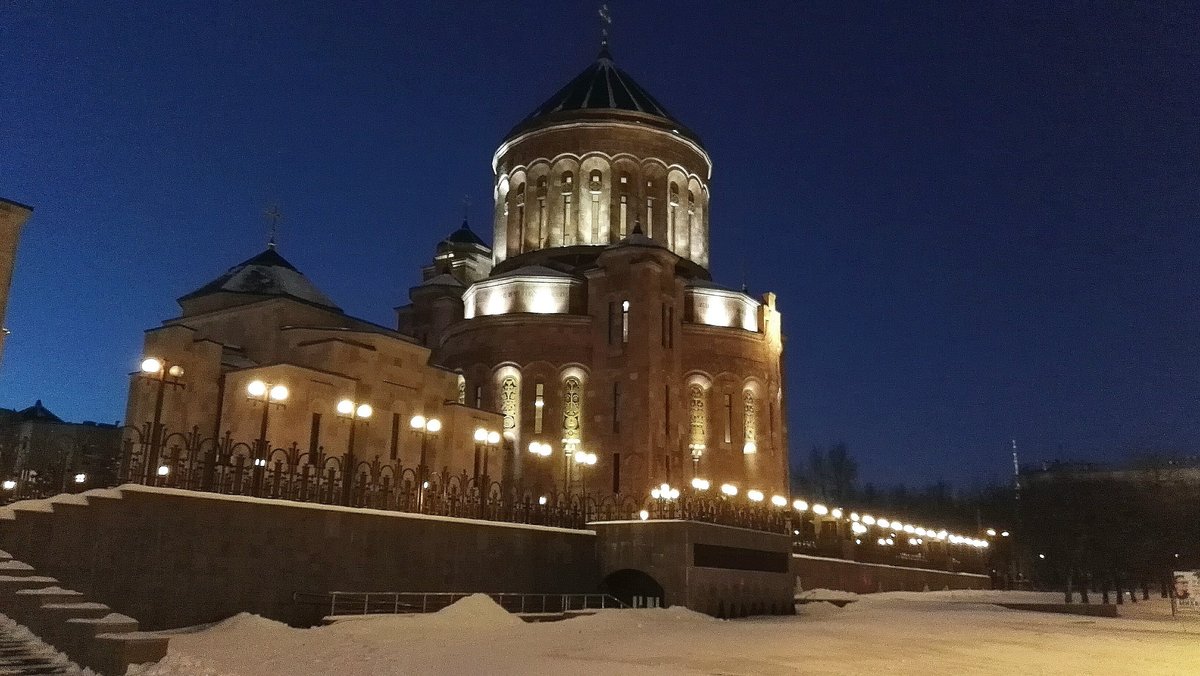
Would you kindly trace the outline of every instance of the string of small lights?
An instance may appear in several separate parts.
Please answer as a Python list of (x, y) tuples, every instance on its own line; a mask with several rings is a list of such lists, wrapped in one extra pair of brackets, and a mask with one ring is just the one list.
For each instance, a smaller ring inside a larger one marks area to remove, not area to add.
[[(951, 532), (944, 528), (933, 528), (915, 524), (899, 518), (879, 517), (866, 513), (860, 515), (857, 511), (846, 512), (841, 506), (831, 508), (821, 503), (811, 503), (799, 497), (790, 501), (791, 509), (801, 515), (810, 513), (824, 520), (830, 519), (849, 524), (852, 532), (859, 541), (875, 528), (882, 533), (874, 540), (879, 546), (895, 546), (897, 539), (906, 540), (909, 545), (923, 545), (927, 540), (982, 549), (990, 547), (989, 539), (963, 535)], [(650, 490), (651, 499), (669, 501), (680, 499), (680, 489), (665, 483)], [(736, 485), (727, 483), (718, 487), (722, 500), (736, 499), (740, 492)], [(753, 505), (760, 505), (766, 501), (766, 495), (759, 489), (749, 489), (745, 491), (745, 498)], [(707, 491), (711, 486), (711, 482), (701, 478), (693, 478), (692, 487), (697, 494)], [(770, 497), (770, 504), (779, 509), (786, 509), (789, 504), (788, 498), (777, 494)], [(985, 530), (987, 537), (1009, 537), (1010, 533), (1006, 530), (999, 533), (992, 527)], [(646, 520), (650, 517), (648, 510), (642, 510), (638, 514), (639, 519)]]

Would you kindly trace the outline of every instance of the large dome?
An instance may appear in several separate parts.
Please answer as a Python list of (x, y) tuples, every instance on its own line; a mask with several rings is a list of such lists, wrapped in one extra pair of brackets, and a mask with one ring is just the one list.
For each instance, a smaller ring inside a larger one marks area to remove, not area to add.
[(624, 71), (616, 66), (607, 47), (602, 47), (597, 59), (574, 78), (534, 110), (512, 129), (504, 138), (509, 139), (529, 129), (572, 119), (595, 119), (599, 117), (615, 117), (649, 124), (679, 134), (699, 143), (699, 137), (668, 112), (661, 103)]
[(639, 224), (644, 235), (700, 268), (695, 273), (706, 276), (709, 243), (708, 210), (712, 161), (696, 135), (669, 113), (662, 104), (616, 65), (605, 47), (596, 60), (512, 129), (493, 156), (494, 185), (493, 260), (498, 271), (546, 261), (551, 258), (573, 261), (599, 254), (603, 247), (625, 240)]

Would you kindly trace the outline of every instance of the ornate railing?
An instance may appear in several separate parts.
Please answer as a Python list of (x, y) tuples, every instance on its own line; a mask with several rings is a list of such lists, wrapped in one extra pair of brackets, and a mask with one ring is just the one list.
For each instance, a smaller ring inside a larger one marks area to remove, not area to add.
[(128, 428), (119, 455), (119, 482), (323, 504), (581, 529), (590, 521), (653, 519), (691, 520), (784, 533), (788, 532), (787, 511), (690, 494), (671, 500), (573, 492), (514, 480), (410, 465), (374, 454), (355, 460), (352, 468), (345, 468), (347, 455), (301, 449), (296, 443), (256, 456), (255, 444), (235, 441), (229, 434), (217, 439), (202, 437), (198, 432), (165, 434), (158, 449), (153, 448), (145, 429)]

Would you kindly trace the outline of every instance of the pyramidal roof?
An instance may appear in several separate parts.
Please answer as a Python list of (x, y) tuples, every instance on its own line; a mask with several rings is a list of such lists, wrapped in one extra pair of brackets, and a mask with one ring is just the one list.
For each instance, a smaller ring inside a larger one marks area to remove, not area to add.
[(289, 262), (278, 253), (274, 246), (270, 247), (253, 257), (234, 266), (220, 276), (196, 290), (179, 298), (179, 302), (221, 292), (264, 296), (287, 296), (309, 303), (340, 311), (340, 308)]
[(486, 243), (470, 228), (467, 219), (464, 219), (460, 228), (448, 235), (443, 241), (452, 244), (470, 244), (487, 247)]
[(666, 110), (664, 106), (624, 71), (616, 66), (606, 44), (601, 50), (596, 60), (526, 117), (509, 132), (508, 137), (535, 126), (546, 117), (571, 117), (570, 113), (582, 113), (586, 111), (614, 111), (638, 113), (660, 119), (664, 127), (700, 143), (699, 137), (691, 131)]
[(63, 421), (45, 407), (39, 398), (33, 406), (29, 407), (18, 412), (18, 416), (23, 420), (40, 420), (59, 423)]

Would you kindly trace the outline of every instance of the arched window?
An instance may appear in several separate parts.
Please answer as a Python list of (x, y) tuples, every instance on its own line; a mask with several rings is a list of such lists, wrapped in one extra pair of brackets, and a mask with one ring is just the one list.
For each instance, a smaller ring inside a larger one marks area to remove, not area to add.
[(617, 234), (613, 239), (624, 239), (628, 234), (629, 205), (630, 203), (628, 192), (630, 179), (629, 175), (623, 173), (620, 177), (619, 213)]
[(578, 376), (569, 376), (563, 380), (563, 445), (578, 445), (581, 440), (581, 417), (582, 383)]
[(543, 410), (545, 406), (544, 391), (544, 382), (537, 382), (535, 385), (534, 410), (534, 434), (541, 434), (543, 430)]
[(707, 433), (707, 417), (706, 390), (700, 383), (692, 383), (689, 388), (689, 426), (690, 430), (689, 443), (692, 450), (702, 450), (706, 447)]
[(747, 388), (744, 392), (744, 443), (743, 450), (745, 454), (753, 454), (757, 452), (757, 402), (753, 391)]
[(649, 237), (653, 237), (653, 225), (654, 221), (653, 216), (654, 211), (653, 182), (647, 180), (646, 187), (646, 216), (645, 235)]
[(574, 233), (572, 227), (571, 210), (574, 187), (573, 182), (573, 174), (568, 171), (561, 175), (560, 187), (562, 203), (563, 223), (563, 245), (571, 245), (575, 243)]
[(599, 170), (594, 170), (590, 172), (589, 181), (589, 192), (591, 197), (589, 231), (590, 235), (589, 243), (599, 241), (600, 233), (600, 198), (602, 190), (602, 172)]
[(537, 230), (537, 248), (544, 248), (547, 244), (546, 204), (547, 186), (547, 180), (545, 176), (538, 178), (537, 189), (538, 217)]
[(676, 221), (676, 214), (679, 203), (679, 186), (672, 181), (669, 186), (668, 220), (667, 227), (667, 243), (668, 247), (673, 248), (677, 234)]
[(466, 380), (464, 376), (460, 375), (457, 378), (457, 400), (459, 404), (466, 404)]
[(515, 253), (519, 253), (523, 252), (525, 243), (525, 183), (520, 183), (514, 191), (514, 199), (516, 206), (516, 223), (517, 227), (516, 236), (516, 243), (517, 249)]
[(629, 318), (630, 302), (626, 300), (622, 302), (621, 319), (622, 343), (628, 343), (629, 335)]

